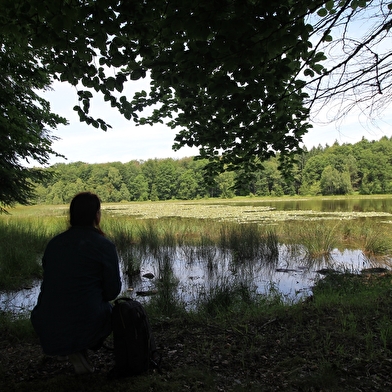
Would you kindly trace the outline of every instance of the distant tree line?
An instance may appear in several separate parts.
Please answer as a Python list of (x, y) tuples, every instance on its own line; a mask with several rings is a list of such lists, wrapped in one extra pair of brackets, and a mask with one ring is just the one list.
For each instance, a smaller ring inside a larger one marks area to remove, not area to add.
[(331, 146), (318, 146), (298, 156), (290, 177), (284, 176), (279, 169), (278, 157), (271, 158), (264, 163), (264, 169), (253, 173), (253, 181), (241, 183), (241, 171), (229, 171), (217, 175), (213, 182), (207, 182), (203, 175), (207, 160), (196, 160), (192, 157), (175, 160), (170, 158), (164, 159), (150, 159), (145, 161), (115, 162), (100, 164), (89, 164), (81, 162), (66, 164), (56, 164), (46, 169), (54, 174), (35, 185), (36, 196), (33, 202), (38, 203), (59, 204), (68, 203), (76, 193), (85, 190), (96, 192), (104, 202), (109, 202), (181, 199), (187, 200), (211, 197), (229, 198), (238, 195), (275, 196), (292, 195), (345, 195), (354, 193), (365, 194), (392, 194), (392, 138), (383, 137), (378, 141), (369, 141), (363, 138), (359, 143), (339, 145), (337, 141)]

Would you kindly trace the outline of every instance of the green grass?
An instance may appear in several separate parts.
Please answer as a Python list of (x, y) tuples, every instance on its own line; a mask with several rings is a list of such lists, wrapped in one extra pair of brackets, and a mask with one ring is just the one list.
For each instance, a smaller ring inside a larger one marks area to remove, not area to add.
[(383, 255), (390, 254), (392, 249), (392, 240), (390, 236), (386, 231), (383, 225), (375, 224), (365, 225), (362, 229), (363, 243), (363, 249), (366, 254), (378, 256)]
[(338, 238), (339, 226), (336, 222), (326, 221), (309, 221), (299, 224), (292, 224), (288, 226), (285, 236), (290, 238), (290, 242), (302, 245), (306, 253), (309, 258), (315, 258), (327, 255), (338, 245)]
[(276, 234), (273, 229), (255, 223), (243, 224), (237, 224), (232, 223), (221, 225), (219, 245), (223, 250), (228, 250), (232, 253), (234, 261), (243, 262), (249, 260), (253, 260), (260, 258), (270, 257), (272, 259), (278, 256), (278, 239)]
[(158, 257), (157, 274), (158, 279), (156, 284), (157, 294), (152, 297), (150, 301), (153, 312), (157, 317), (173, 317), (173, 315), (181, 315), (185, 313), (185, 305), (178, 291), (179, 279), (173, 274), (173, 268), (171, 255), (169, 251), (168, 253), (163, 253)]
[(0, 333), (7, 337), (7, 341), (11, 344), (21, 341), (28, 341), (33, 342), (37, 338), (30, 322), (30, 314), (26, 312), (18, 314), (13, 314), (5, 312), (0, 312)]
[(39, 279), (42, 275), (40, 259), (47, 243), (53, 235), (57, 234), (64, 229), (63, 223), (63, 219), (58, 219), (51, 217), (45, 219), (29, 217), (27, 218), (12, 218), (8, 217), (0, 220), (0, 289), (5, 290), (10, 290), (19, 288), (24, 285), (29, 285), (32, 280)]

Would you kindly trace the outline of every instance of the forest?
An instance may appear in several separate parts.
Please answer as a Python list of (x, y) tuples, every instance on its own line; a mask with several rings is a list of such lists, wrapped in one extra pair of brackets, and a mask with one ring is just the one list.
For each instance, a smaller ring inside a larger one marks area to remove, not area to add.
[(332, 146), (319, 146), (303, 152), (297, 158), (289, 176), (285, 175), (280, 171), (278, 157), (272, 157), (264, 163), (264, 169), (252, 173), (252, 181), (245, 183), (241, 182), (241, 171), (226, 171), (207, 181), (205, 174), (206, 159), (197, 160), (191, 157), (176, 160), (171, 158), (140, 161), (136, 160), (125, 163), (117, 162), (94, 164), (79, 162), (65, 164), (59, 163), (44, 169), (47, 179), (35, 184), (35, 198), (29, 201), (36, 204), (67, 204), (76, 193), (85, 190), (96, 192), (104, 202), (159, 200), (188, 200), (213, 197), (230, 198), (236, 196), (272, 196), (295, 195), (309, 196), (322, 195), (347, 195), (355, 193), (364, 195), (392, 193), (392, 138), (384, 137), (377, 141), (369, 141), (365, 138), (354, 144), (340, 144), (336, 141)]

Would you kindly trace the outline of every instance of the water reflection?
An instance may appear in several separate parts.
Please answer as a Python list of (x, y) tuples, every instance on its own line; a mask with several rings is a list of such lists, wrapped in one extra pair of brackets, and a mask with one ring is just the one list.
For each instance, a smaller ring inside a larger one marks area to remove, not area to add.
[(279, 211), (306, 210), (310, 210), (324, 212), (385, 212), (392, 213), (392, 196), (386, 196), (384, 197), (366, 199), (368, 198), (329, 198), (291, 199), (289, 200), (285, 199), (279, 200), (279, 199), (251, 202), (233, 202), (230, 204), (239, 206), (241, 205), (268, 206)]
[[(391, 260), (387, 258), (383, 260), (368, 258), (359, 250), (342, 250), (334, 249), (329, 256), (311, 260), (307, 258), (301, 246), (289, 245), (279, 245), (277, 254), (273, 257), (263, 256), (241, 262), (231, 253), (212, 246), (204, 247), (203, 251), (196, 247), (187, 246), (175, 247), (167, 247), (151, 252), (147, 249), (133, 249), (132, 254), (138, 254), (140, 265), (140, 272), (136, 274), (128, 274), (128, 263), (129, 251), (121, 254), (121, 269), (124, 292), (132, 297), (137, 297), (137, 293), (154, 293), (158, 287), (163, 288), (157, 283), (161, 282), (170, 271), (171, 275), (171, 287), (175, 289), (176, 293), (172, 293), (183, 301), (188, 308), (196, 305), (199, 297), (204, 295), (223, 282), (233, 285), (240, 284), (253, 287), (257, 294), (268, 294), (272, 288), (280, 292), (287, 301), (297, 301), (311, 293), (311, 288), (316, 280), (322, 276), (323, 270), (330, 269), (357, 273), (366, 268), (383, 267), (391, 268)], [(0, 309), (19, 312), (31, 310), (35, 304), (39, 291), (39, 281), (30, 289), (26, 289), (16, 292), (0, 294)], [(149, 301), (149, 295), (137, 299), (143, 301)]]
[(8, 292), (0, 293), (0, 308), (1, 310), (17, 312), (26, 312), (31, 310), (35, 306), (38, 296), (40, 288), (40, 282), (38, 281), (31, 285), (31, 287), (23, 289), (19, 291)]

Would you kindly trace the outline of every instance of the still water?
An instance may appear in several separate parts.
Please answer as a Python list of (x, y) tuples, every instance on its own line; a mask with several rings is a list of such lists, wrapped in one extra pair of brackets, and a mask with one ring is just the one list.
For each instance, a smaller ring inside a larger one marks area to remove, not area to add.
[[(385, 258), (381, 260), (368, 258), (359, 250), (333, 250), (328, 257), (309, 261), (300, 245), (294, 248), (280, 243), (278, 252), (274, 257), (254, 259), (244, 263), (237, 263), (231, 254), (212, 247), (202, 252), (198, 249), (184, 246), (164, 249), (158, 254), (140, 253), (141, 271), (137, 276), (129, 277), (126, 272), (127, 253), (120, 253), (122, 278), (124, 294), (138, 299), (142, 302), (148, 301), (148, 294), (155, 294), (158, 281), (163, 278), (164, 271), (170, 271), (177, 297), (183, 301), (188, 308), (195, 306), (200, 297), (207, 296), (218, 286), (239, 284), (247, 286), (257, 294), (280, 293), (286, 302), (295, 302), (311, 294), (315, 280), (322, 278), (326, 269), (359, 273), (364, 269), (377, 267), (392, 268), (392, 258)], [(392, 214), (392, 197), (373, 199), (362, 198), (354, 199), (306, 199), (262, 201), (245, 203), (231, 202), (232, 206), (239, 205), (266, 206), (279, 211), (308, 210), (333, 213), (339, 215), (339, 212), (371, 212)], [(0, 309), (18, 312), (31, 310), (36, 302), (39, 291), (40, 281), (30, 287), (16, 292), (0, 293)]]
[(320, 198), (282, 199), (264, 200), (252, 202), (231, 202), (232, 205), (268, 206), (279, 211), (306, 211), (310, 210), (324, 212), (332, 212), (336, 213), (341, 212), (384, 212), (392, 214), (392, 196), (381, 196), (383, 197), (367, 199), (366, 197), (351, 198), (346, 198), (342, 197), (341, 199), (324, 197), (326, 198)]

